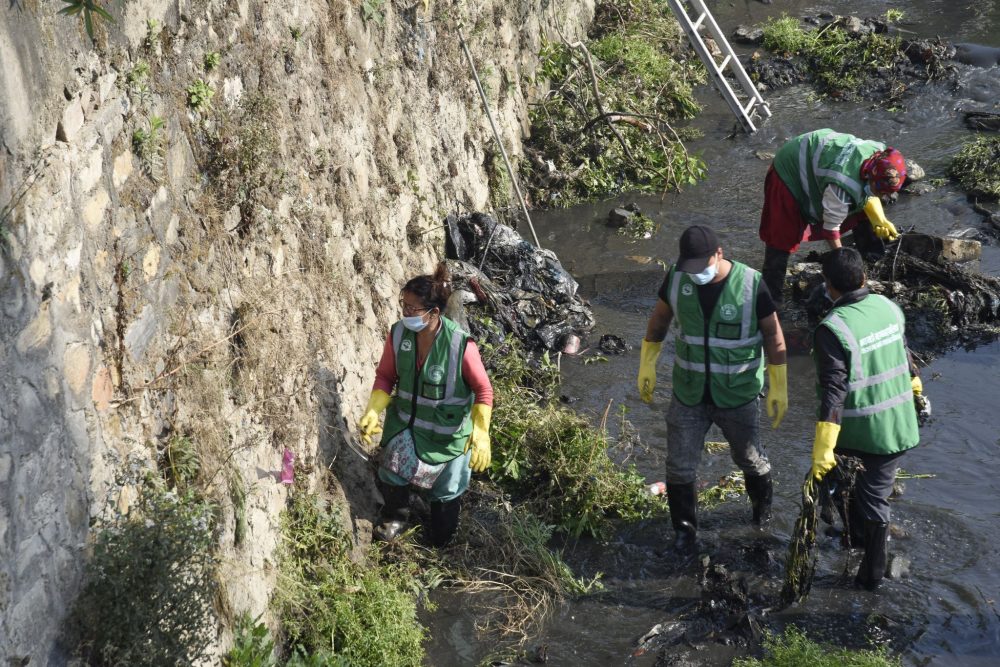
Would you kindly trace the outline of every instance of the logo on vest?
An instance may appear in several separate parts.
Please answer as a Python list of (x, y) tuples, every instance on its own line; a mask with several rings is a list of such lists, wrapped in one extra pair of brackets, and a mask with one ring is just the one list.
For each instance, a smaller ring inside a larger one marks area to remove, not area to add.
[(720, 310), (721, 317), (726, 320), (734, 320), (737, 316), (737, 309), (735, 305), (731, 304), (724, 304)]
[(428, 368), (427, 373), (427, 377), (431, 382), (439, 384), (444, 380), (445, 374), (443, 367), (439, 365), (435, 365)]
[(409, 340), (402, 340), (400, 347), (401, 352), (410, 352), (412, 349), (412, 342)]
[(692, 295), (694, 290), (692, 284), (686, 284), (682, 286), (681, 291), (683, 295), (688, 296)]

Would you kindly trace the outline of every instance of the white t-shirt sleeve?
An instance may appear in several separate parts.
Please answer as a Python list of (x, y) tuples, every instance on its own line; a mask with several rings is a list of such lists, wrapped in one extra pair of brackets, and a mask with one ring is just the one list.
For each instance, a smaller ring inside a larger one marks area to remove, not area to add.
[(823, 209), (823, 229), (827, 231), (838, 231), (849, 213), (851, 200), (846, 191), (840, 187), (835, 185), (829, 185), (823, 193), (822, 201)]

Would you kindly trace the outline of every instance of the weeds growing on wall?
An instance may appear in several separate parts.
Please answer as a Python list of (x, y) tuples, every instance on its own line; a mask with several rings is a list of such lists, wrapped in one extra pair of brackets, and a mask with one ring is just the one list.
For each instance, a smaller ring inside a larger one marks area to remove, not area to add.
[[(763, 26), (763, 47), (780, 55), (803, 58), (821, 90), (836, 97), (855, 97), (866, 87), (884, 88), (888, 94), (879, 100), (881, 104), (891, 107), (897, 103), (906, 86), (898, 81), (898, 66), (907, 59), (902, 51), (900, 38), (881, 32), (850, 33), (840, 22), (835, 21), (819, 29), (804, 28), (795, 17), (770, 18)], [(887, 15), (886, 19), (899, 18)]]
[(990, 199), (1000, 199), (1000, 136), (992, 135), (980, 135), (974, 139), (966, 142), (953, 159), (949, 167), (949, 175), (956, 179), (969, 194)]
[[(126, 486), (137, 491), (138, 498), (124, 514), (117, 496), (110, 496), (104, 518), (96, 525), (93, 552), (86, 566), (85, 583), (71, 617), (69, 633), (80, 657), (89, 665), (178, 666), (196, 664), (204, 658), (216, 631), (212, 604), (215, 593), (214, 508), (194, 494), (168, 491), (153, 478), (143, 482), (118, 484), (119, 491)], [(142, 469), (132, 465), (132, 472)]]
[(540, 54), (541, 65), (535, 79), (549, 83), (549, 93), (529, 111), (533, 134), (524, 146), (528, 159), (521, 165), (535, 204), (563, 206), (625, 190), (661, 191), (697, 182), (706, 175), (703, 161), (687, 151), (682, 141), (694, 135), (689, 131), (675, 131), (672, 122), (693, 117), (699, 109), (691, 88), (704, 80), (704, 69), (698, 62), (680, 57), (687, 45), (675, 20), (662, 0), (633, 0), (627, 3), (601, 3), (598, 7), (589, 42), (575, 45), (566, 41), (545, 43)]
[(290, 508), (283, 515), (280, 574), (274, 602), (285, 633), (285, 647), (289, 652), (299, 650), (305, 656), (323, 652), (338, 657), (354, 667), (408, 667), (422, 663), (424, 630), (416, 618), (417, 599), (425, 587), (413, 563), (387, 563), (375, 547), (370, 550), (365, 563), (356, 563), (350, 559), (351, 543), (334, 511), (317, 496), (295, 491)]
[(608, 454), (616, 446), (603, 427), (596, 428), (585, 418), (557, 403), (558, 372), (545, 356), (537, 367), (532, 367), (516, 340), (508, 339), (500, 345), (483, 345), (483, 358), (494, 386), (494, 403), (491, 434), (494, 443), (493, 478), (519, 502), (524, 504), (544, 522), (572, 535), (604, 535), (610, 530), (612, 519), (636, 520), (648, 514), (654, 507), (641, 477), (631, 464), (621, 465)]
[(806, 665), (813, 667), (900, 667), (901, 661), (897, 658), (890, 657), (883, 648), (862, 651), (823, 646), (811, 640), (800, 630), (793, 626), (788, 626), (782, 635), (770, 635), (763, 641), (766, 653), (764, 658), (737, 658), (733, 663), (733, 667), (799, 667)]

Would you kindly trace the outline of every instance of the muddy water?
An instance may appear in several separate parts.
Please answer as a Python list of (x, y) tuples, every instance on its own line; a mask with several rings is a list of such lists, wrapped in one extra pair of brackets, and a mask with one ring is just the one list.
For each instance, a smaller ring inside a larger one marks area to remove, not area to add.
[[(904, 113), (890, 113), (863, 105), (819, 102), (807, 87), (793, 88), (768, 96), (774, 115), (756, 136), (733, 135), (734, 122), (713, 90), (701, 92), (707, 110), (694, 122), (706, 135), (689, 147), (705, 156), (711, 176), (705, 183), (665, 197), (622, 197), (597, 205), (534, 215), (543, 245), (556, 251), (592, 301), (598, 321), (592, 341), (604, 333), (620, 334), (635, 350), (596, 364), (563, 357), (564, 393), (577, 399), (576, 407), (600, 414), (609, 402), (626, 408), (646, 447), (636, 462), (649, 481), (662, 480), (666, 432), (663, 416), (669, 397), (670, 345), (665, 346), (654, 406), (641, 404), (634, 387), (639, 345), (663, 273), (656, 260), (671, 261), (680, 231), (690, 223), (712, 224), (729, 256), (759, 267), (763, 250), (755, 235), (768, 160), (757, 155), (774, 151), (786, 137), (827, 126), (894, 144), (936, 178), (967, 135), (955, 108), (990, 108), (1000, 96), (1000, 69), (962, 68), (958, 88), (942, 84), (922, 85)], [(887, 643), (909, 665), (998, 665), (1000, 654), (1000, 343), (970, 351), (955, 351), (934, 361), (923, 373), (925, 392), (933, 401), (935, 420), (922, 429), (922, 445), (904, 458), (902, 466), (911, 473), (934, 473), (936, 478), (911, 480), (893, 507), (893, 521), (900, 527), (889, 548), (912, 561), (910, 577), (889, 582), (879, 597), (846, 587), (843, 573), (858, 566), (831, 538), (821, 538), (819, 566), (812, 593), (802, 606), (763, 616), (765, 626), (778, 630), (792, 621), (816, 637), (842, 646), (863, 647), (871, 640)], [(654, 520), (625, 528), (606, 545), (584, 541), (568, 545), (566, 557), (580, 574), (604, 573), (605, 594), (563, 605), (533, 642), (547, 647), (548, 665), (652, 665), (656, 652), (631, 657), (637, 638), (658, 623), (674, 619), (700, 599), (696, 566), (676, 562), (664, 549), (673, 534), (667, 521)], [(764, 441), (776, 475), (775, 520), (766, 533), (747, 527), (748, 504), (738, 501), (700, 515), (702, 551), (738, 556), (729, 566), (747, 577), (751, 590), (773, 595), (779, 586), (788, 535), (798, 512), (798, 488), (808, 466), (814, 422), (814, 371), (809, 358), (801, 354), (789, 358), (790, 411), (779, 431), (764, 430)], [(905, 28), (919, 35), (1000, 46), (1000, 2), (893, 2), (907, 12)], [(474, 619), (460, 596), (437, 595), (440, 611), (430, 619), (429, 665), (474, 665), (494, 648), (474, 635)], [(946, 186), (922, 197), (906, 196), (886, 212), (898, 227), (941, 233), (984, 226), (961, 192)], [(761, 20), (769, 15), (819, 12), (831, 5), (779, 1), (769, 7), (753, 1), (714, 6), (722, 26)], [(630, 241), (602, 225), (609, 208), (634, 200), (661, 226), (651, 240)], [(737, 649), (710, 642), (680, 649), (689, 664), (728, 664)], [(724, 453), (705, 456), (700, 475), (703, 484), (714, 481), (735, 467)], [(881, 14), (890, 4), (859, 1), (837, 3), (837, 13)], [(982, 270), (1000, 275), (1000, 249), (985, 245)]]

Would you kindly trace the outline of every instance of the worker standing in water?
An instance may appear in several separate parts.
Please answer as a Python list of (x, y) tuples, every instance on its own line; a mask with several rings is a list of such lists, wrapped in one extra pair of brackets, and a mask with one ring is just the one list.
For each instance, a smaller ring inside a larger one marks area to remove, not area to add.
[(642, 343), (638, 383), (641, 400), (651, 404), (656, 383), (656, 363), (670, 323), (676, 321), (679, 329), (675, 342), (672, 395), (667, 414), (666, 488), (672, 523), (676, 533), (675, 548), (683, 552), (694, 549), (697, 526), (697, 496), (695, 483), (707, 433), (713, 423), (720, 427), (730, 446), (731, 457), (744, 473), (745, 485), (753, 508), (752, 519), (758, 526), (770, 518), (773, 489), (769, 463), (759, 435), (760, 393), (764, 385), (765, 351), (770, 386), (766, 402), (773, 429), (778, 427), (787, 410), (786, 351), (776, 309), (759, 272), (739, 262), (726, 259), (712, 228), (698, 225), (687, 228), (681, 236), (679, 260), (668, 269)]

